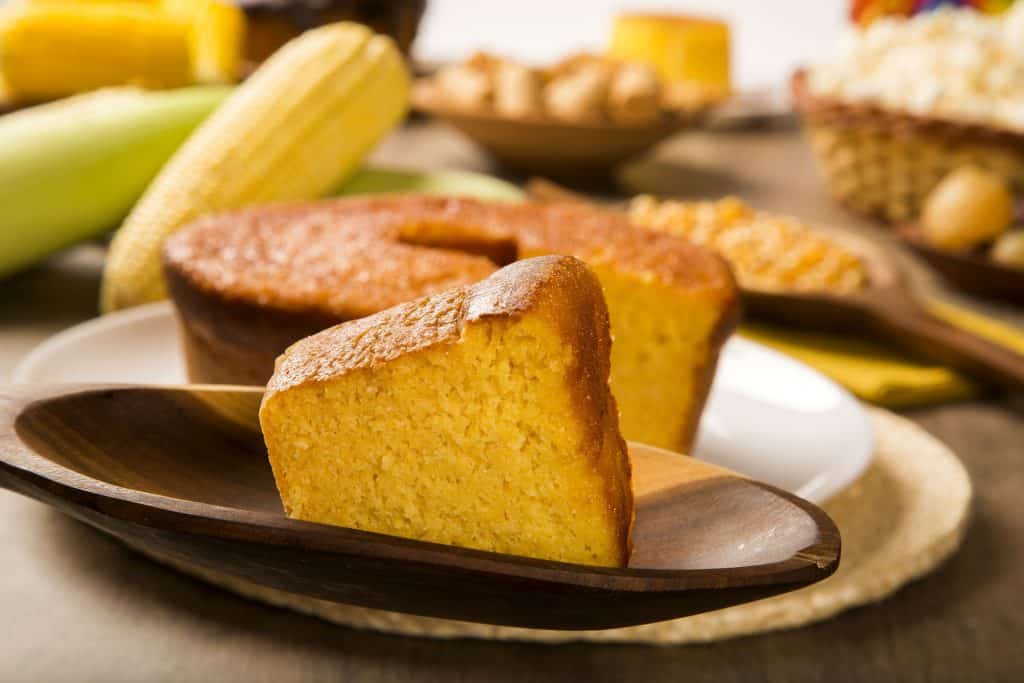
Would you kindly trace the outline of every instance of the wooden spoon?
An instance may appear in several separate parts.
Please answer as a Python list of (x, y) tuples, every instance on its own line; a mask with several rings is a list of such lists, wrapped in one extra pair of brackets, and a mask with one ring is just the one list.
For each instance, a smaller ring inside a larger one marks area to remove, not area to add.
[[(875, 335), (923, 357), (955, 368), (989, 384), (1016, 392), (1024, 392), (1024, 356), (953, 325), (931, 314), (914, 294), (902, 269), (888, 253), (868, 240), (845, 233), (829, 236), (861, 256), (868, 272), (868, 286), (862, 291), (846, 294), (783, 292), (746, 288), (742, 290), (745, 309), (753, 315), (801, 328)], [(592, 203), (588, 198), (541, 179), (535, 179), (526, 184), (529, 195), (539, 200), (584, 202)]]
[(820, 509), (790, 494), (690, 458), (633, 444), (632, 448), (637, 506), (633, 555), (627, 569), (602, 568), (543, 561), (447, 546), (289, 519), (283, 513), (255, 419), (261, 389), (236, 387), (167, 388), (90, 385), (22, 385), (0, 390), (0, 485), (51, 505), (142, 550), (269, 587), (331, 601), (423, 615), (496, 624), (555, 629), (600, 629), (662, 620), (718, 609), (792, 590), (827, 577), (837, 568), (841, 542), (836, 527)]

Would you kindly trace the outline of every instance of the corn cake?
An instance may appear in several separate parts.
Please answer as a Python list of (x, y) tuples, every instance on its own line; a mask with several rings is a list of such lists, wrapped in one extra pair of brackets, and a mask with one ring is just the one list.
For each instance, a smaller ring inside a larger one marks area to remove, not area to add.
[(457, 287), (330, 328), (293, 344), (278, 360), (260, 409), (260, 419), (276, 481), (288, 516), (421, 540), (537, 558), (605, 566), (626, 566), (633, 509), (628, 453), (619, 433), (617, 407), (608, 386), (611, 342), (607, 310), (597, 279), (581, 261), (570, 257), (549, 256), (519, 261), (472, 285)]
[(271, 375), (274, 359), (292, 342), (328, 326), (368, 315), (405, 301), (477, 281), (517, 259), (550, 254), (572, 255), (586, 262), (599, 277), (609, 309), (613, 336), (611, 385), (621, 410), (621, 427), (626, 438), (682, 452), (690, 448), (721, 346), (738, 321), (739, 299), (731, 271), (718, 256), (677, 236), (636, 228), (621, 214), (587, 206), (551, 203), (515, 204), (412, 195), (323, 201), (299, 205), (271, 206), (203, 218), (167, 240), (164, 256), (166, 278), (181, 319), (190, 380), (196, 382), (264, 384)]

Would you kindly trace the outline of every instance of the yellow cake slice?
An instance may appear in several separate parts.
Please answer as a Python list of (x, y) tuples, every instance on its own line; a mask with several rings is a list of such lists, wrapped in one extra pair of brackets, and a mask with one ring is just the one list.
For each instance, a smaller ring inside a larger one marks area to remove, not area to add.
[(606, 566), (626, 566), (633, 509), (628, 453), (619, 431), (617, 407), (608, 386), (611, 347), (608, 314), (597, 277), (573, 257), (547, 256), (515, 262), (476, 284), (455, 288), (327, 329), (292, 345), (279, 359), (261, 408), (260, 419), (277, 485), (288, 516), (421, 540), (551, 560)]

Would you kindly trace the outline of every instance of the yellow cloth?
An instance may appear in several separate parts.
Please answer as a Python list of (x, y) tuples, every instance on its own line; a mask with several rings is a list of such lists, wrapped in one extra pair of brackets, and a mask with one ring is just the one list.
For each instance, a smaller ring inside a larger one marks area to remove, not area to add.
[[(745, 323), (740, 330), (741, 335), (767, 345), (802, 361), (824, 373), (865, 401), (892, 408), (901, 408), (932, 404), (966, 398), (977, 393), (978, 387), (962, 375), (950, 369), (913, 358), (878, 342), (823, 333), (791, 329), (773, 325)], [(944, 302), (932, 301), (927, 305), (932, 313), (952, 324), (1024, 354), (1024, 331)]]

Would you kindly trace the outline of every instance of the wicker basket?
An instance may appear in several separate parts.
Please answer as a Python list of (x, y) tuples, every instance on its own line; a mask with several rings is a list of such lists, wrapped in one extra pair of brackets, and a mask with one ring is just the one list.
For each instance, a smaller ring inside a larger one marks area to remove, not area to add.
[(942, 177), (957, 167), (973, 164), (990, 169), (1006, 177), (1019, 189), (1024, 188), (1024, 134), (977, 125), (887, 110), (871, 105), (849, 103), (810, 94), (805, 71), (795, 73), (791, 82), (794, 104), (802, 116), (805, 129), (832, 195), (854, 211), (894, 223), (904, 222), (917, 217), (923, 200)]

